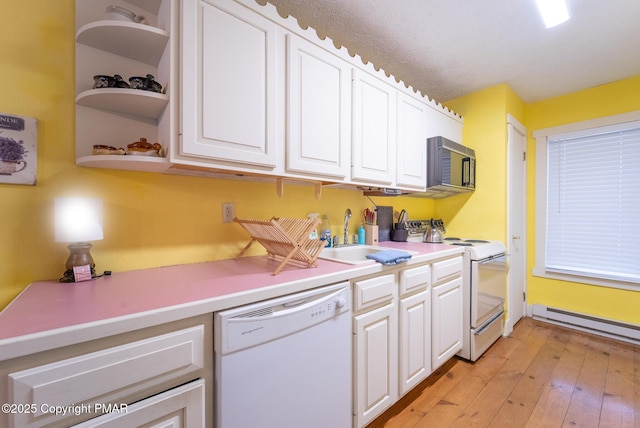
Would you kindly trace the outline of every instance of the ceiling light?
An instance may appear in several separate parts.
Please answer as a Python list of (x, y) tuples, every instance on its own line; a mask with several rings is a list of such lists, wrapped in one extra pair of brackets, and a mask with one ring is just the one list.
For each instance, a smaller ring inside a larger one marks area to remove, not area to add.
[(565, 0), (535, 0), (545, 23), (546, 28), (550, 28), (560, 24), (569, 19), (569, 14)]

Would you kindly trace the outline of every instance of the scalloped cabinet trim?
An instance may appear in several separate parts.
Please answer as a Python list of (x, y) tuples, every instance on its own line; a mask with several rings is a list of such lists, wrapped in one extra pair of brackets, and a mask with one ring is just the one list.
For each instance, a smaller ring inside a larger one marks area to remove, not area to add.
[(374, 75), (378, 78), (397, 89), (414, 96), (418, 96), (425, 103), (447, 115), (457, 120), (463, 121), (462, 116), (458, 114), (432, 99), (425, 94), (402, 81), (397, 79), (392, 75), (388, 75), (383, 69), (375, 67), (373, 63), (364, 60), (357, 54), (352, 56), (348, 51), (347, 47), (343, 46), (337, 47), (332, 39), (328, 37), (321, 39), (313, 27), (302, 28), (298, 21), (295, 17), (291, 16), (284, 18), (279, 14), (276, 7), (268, 2), (264, 6), (257, 3), (253, 0), (235, 0), (238, 2), (272, 20), (278, 24), (334, 54), (349, 62), (354, 66)]

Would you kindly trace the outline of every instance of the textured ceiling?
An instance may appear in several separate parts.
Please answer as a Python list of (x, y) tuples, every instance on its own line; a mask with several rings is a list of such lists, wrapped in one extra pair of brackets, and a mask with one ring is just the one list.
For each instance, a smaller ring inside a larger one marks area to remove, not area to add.
[[(500, 83), (508, 83), (525, 102), (532, 102), (611, 82), (640, 74), (640, 0), (567, 0), (571, 20), (551, 29), (546, 29), (533, 0), (268, 0), (277, 7), (280, 16), (294, 16), (303, 28), (310, 26), (322, 37), (330, 37), (336, 45), (346, 47), (351, 54), (357, 54), (440, 103)], [(255, 0), (262, 5), (267, 0)]]

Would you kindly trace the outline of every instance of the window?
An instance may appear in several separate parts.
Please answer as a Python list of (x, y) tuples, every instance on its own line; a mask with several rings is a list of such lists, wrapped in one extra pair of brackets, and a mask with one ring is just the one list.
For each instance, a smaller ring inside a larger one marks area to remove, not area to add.
[(637, 112), (533, 132), (536, 140), (536, 264), (534, 275), (623, 288), (637, 288), (640, 284), (640, 120), (628, 120), (640, 116)]

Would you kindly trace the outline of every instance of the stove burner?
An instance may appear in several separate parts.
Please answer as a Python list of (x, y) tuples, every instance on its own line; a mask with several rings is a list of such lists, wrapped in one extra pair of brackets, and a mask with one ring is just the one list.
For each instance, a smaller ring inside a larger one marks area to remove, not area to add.
[(443, 240), (447, 241), (461, 241), (461, 238), (455, 237), (448, 237)]
[(473, 243), (468, 242), (464, 241), (461, 241), (457, 242), (453, 242), (449, 245), (466, 246), (473, 246)]
[(473, 243), (488, 243), (490, 242), (486, 240), (472, 239), (468, 239), (464, 241), (466, 242)]

